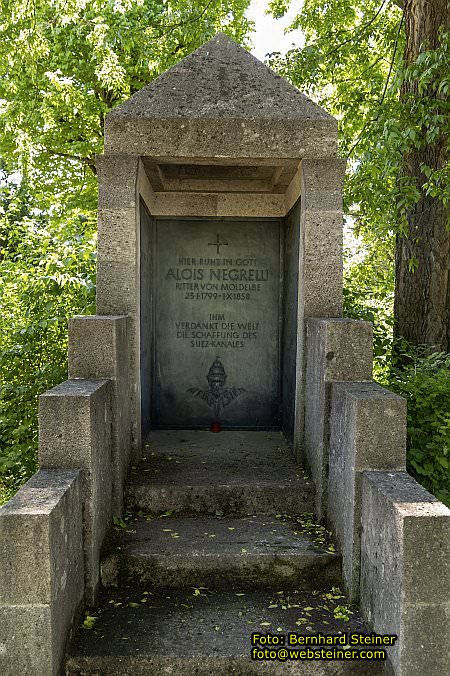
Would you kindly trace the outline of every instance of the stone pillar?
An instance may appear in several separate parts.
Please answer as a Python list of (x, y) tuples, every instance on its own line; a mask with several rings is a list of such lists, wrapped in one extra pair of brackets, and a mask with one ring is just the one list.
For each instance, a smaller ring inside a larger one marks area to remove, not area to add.
[(441, 503), (405, 472), (368, 472), (363, 474), (362, 489), (361, 586), (361, 611), (373, 630), (381, 634), (396, 634), (398, 639), (392, 648), (388, 648), (388, 654), (395, 676), (442, 676), (448, 672), (448, 645), (450, 633), (450, 618), (448, 610), (448, 591), (450, 587), (450, 510)]
[(343, 266), (342, 261), (342, 193), (345, 168), (345, 161), (335, 157), (316, 159), (303, 159), (300, 166), (300, 188), (301, 192), (299, 267), (297, 366), (297, 408), (295, 416), (295, 433), (294, 444), (297, 457), (301, 459), (304, 455), (304, 421), (306, 365), (306, 334), (305, 319), (311, 317), (340, 317), (342, 313)]
[(83, 482), (83, 519), (86, 581), (86, 598), (89, 603), (94, 603), (99, 579), (99, 566), (100, 552), (105, 535), (112, 522), (111, 495), (111, 397), (112, 383), (108, 380), (69, 380), (53, 388), (39, 397), (39, 464), (42, 469), (81, 469)]
[(314, 318), (307, 320), (307, 353), (305, 405), (305, 439), (304, 446), (305, 458), (315, 485), (315, 511), (318, 518), (322, 520), (326, 517), (328, 484), (329, 429), (331, 386), (334, 381), (370, 381), (372, 376), (372, 325), (368, 322), (349, 319), (324, 319)]
[(123, 489), (129, 463), (131, 438), (130, 419), (129, 348), (127, 326), (128, 318), (121, 316), (77, 316), (69, 320), (69, 379), (111, 379), (113, 384), (112, 400), (112, 510), (115, 515), (123, 515)]
[(58, 676), (61, 672), (66, 645), (72, 623), (82, 605), (84, 593), (84, 570), (82, 524), (82, 491), (80, 470), (41, 470), (32, 477), (7, 504), (0, 509), (0, 673), (4, 676)]
[(357, 601), (359, 593), (361, 500), (361, 483), (362, 473), (367, 470), (404, 470), (406, 459), (406, 401), (375, 383), (349, 383), (332, 384), (328, 495), (328, 522), (335, 534), (343, 556), (343, 574), (344, 586), (352, 601)]
[(139, 354), (140, 331), (139, 326), (140, 282), (139, 249), (140, 218), (138, 180), (139, 157), (122, 154), (107, 154), (97, 158), (99, 189), (98, 257), (97, 268), (97, 315), (125, 315), (129, 316), (128, 337), (130, 356), (129, 374), (130, 378), (131, 443), (134, 458), (138, 459), (141, 445)]

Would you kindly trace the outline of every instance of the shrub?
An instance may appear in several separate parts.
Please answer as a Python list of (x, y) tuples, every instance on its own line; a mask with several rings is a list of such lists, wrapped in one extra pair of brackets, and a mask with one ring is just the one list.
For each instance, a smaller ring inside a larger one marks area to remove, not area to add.
[(450, 473), (449, 469), (450, 451), (450, 354), (438, 353), (427, 355), (418, 351), (409, 353), (411, 362), (400, 369), (393, 369), (390, 380), (390, 388), (407, 399), (408, 407), (407, 421), (408, 431), (408, 468), (422, 484), (448, 506), (450, 502)]
[(2, 282), (0, 289), (0, 304), (2, 308), (0, 319), (0, 502), (6, 500), (36, 469), (36, 460), (38, 429), (37, 420), (38, 397), (41, 393), (65, 379), (67, 370), (67, 319), (75, 314), (95, 312), (95, 237), (91, 234), (93, 223), (89, 223), (89, 230), (85, 231), (86, 221), (76, 216), (57, 227), (47, 230), (44, 224), (30, 220), (23, 228), (20, 239), (14, 247), (14, 251), (3, 249), (0, 261), (0, 271)]

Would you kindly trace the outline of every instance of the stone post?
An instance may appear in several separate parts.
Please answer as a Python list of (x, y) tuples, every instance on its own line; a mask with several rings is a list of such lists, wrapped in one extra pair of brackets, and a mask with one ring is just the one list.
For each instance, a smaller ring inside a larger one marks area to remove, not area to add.
[(84, 593), (84, 575), (82, 517), (82, 488), (80, 470), (41, 470), (30, 479), (9, 502), (0, 509), (0, 673), (4, 676), (59, 676), (72, 623), (81, 609)]
[(130, 428), (131, 424), (130, 415), (129, 352), (127, 325), (128, 319), (122, 316), (78, 316), (69, 320), (69, 379), (83, 378), (88, 379), (111, 379), (113, 384), (112, 395), (112, 508), (114, 515), (122, 515), (123, 507), (123, 489), (130, 458)]
[(307, 320), (307, 351), (305, 413), (305, 439), (304, 448), (306, 461), (314, 482), (316, 491), (315, 510), (317, 517), (321, 520), (326, 518), (328, 485), (329, 429), (331, 390), (332, 383), (336, 381), (370, 381), (372, 376), (372, 327), (369, 322), (347, 319), (324, 319), (314, 318)]
[(332, 384), (328, 496), (328, 521), (337, 538), (343, 557), (343, 574), (344, 586), (352, 601), (357, 601), (359, 593), (361, 500), (361, 482), (362, 472), (368, 470), (404, 470), (406, 459), (406, 401), (375, 383), (349, 383)]
[(112, 383), (108, 380), (69, 380), (53, 388), (39, 397), (39, 464), (42, 469), (81, 469), (83, 482), (83, 519), (86, 581), (86, 598), (90, 603), (94, 602), (99, 580), (99, 564), (100, 552), (105, 535), (112, 522), (111, 497), (111, 395)]
[(442, 676), (449, 671), (448, 647), (450, 632), (450, 619), (448, 604), (448, 591), (450, 587), (450, 510), (441, 503), (405, 472), (364, 472), (362, 484), (361, 588), (360, 592), (362, 613), (374, 632), (396, 634), (398, 639), (392, 648), (388, 648), (389, 659), (396, 676)]
[(304, 455), (304, 429), (306, 365), (306, 333), (305, 320), (310, 317), (340, 317), (342, 313), (342, 189), (345, 170), (345, 161), (335, 157), (316, 159), (303, 159), (300, 166), (300, 186), (301, 192), (299, 264), (298, 325), (297, 371), (297, 405), (294, 442), (297, 457), (301, 459)]
[(129, 317), (128, 336), (130, 355), (130, 401), (132, 454), (135, 460), (139, 457), (141, 446), (140, 383), (140, 354), (139, 347), (140, 339), (139, 316), (140, 294), (140, 269), (139, 260), (140, 214), (138, 180), (139, 157), (116, 153), (97, 157), (99, 186), (97, 289), (96, 303), (98, 315), (125, 315)]

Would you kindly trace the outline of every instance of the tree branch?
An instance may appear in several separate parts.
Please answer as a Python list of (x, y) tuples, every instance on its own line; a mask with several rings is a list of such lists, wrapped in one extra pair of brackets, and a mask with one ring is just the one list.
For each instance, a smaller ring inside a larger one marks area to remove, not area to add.
[(56, 151), (46, 148), (43, 149), (47, 154), (61, 157), (80, 162), (88, 166), (96, 176), (97, 172), (94, 158), (84, 157), (68, 153)]
[(353, 41), (365, 30), (372, 25), (382, 11), (385, 4), (387, 0), (383, 0), (380, 6), (376, 12), (370, 20), (366, 23), (362, 25), (356, 26), (352, 29), (356, 32), (356, 35), (352, 33), (352, 34), (348, 39), (337, 45), (337, 46), (326, 53), (327, 57), (339, 50), (346, 44)]
[(191, 23), (194, 23), (202, 18), (207, 11), (208, 8), (212, 5), (215, 0), (209, 0), (204, 7), (201, 12), (199, 12), (195, 17), (190, 18), (183, 22), (171, 24), (150, 24), (149, 26), (150, 28), (159, 29), (169, 30), (174, 28), (183, 27)]
[[(389, 71), (385, 82), (384, 87), (381, 98), (378, 103), (378, 106), (381, 106), (384, 101), (387, 90), (393, 67), (397, 50), (400, 33), (403, 23), (404, 16), (402, 15), (398, 28), (394, 47), (393, 54), (391, 60)], [(347, 155), (347, 158), (351, 158), (350, 157), (362, 139), (365, 129), (365, 124), (363, 127), (355, 142), (351, 147)], [(368, 121), (368, 123), (376, 122), (379, 119), (380, 111), (376, 116)]]

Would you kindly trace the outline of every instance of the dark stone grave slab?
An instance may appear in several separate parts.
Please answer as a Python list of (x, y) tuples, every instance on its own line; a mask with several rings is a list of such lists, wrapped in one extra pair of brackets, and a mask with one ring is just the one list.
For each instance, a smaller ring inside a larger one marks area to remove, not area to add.
[(153, 406), (153, 427), (208, 428), (212, 421), (220, 421), (225, 428), (274, 428), (279, 425), (280, 393), (279, 339), (280, 305), (280, 222), (276, 220), (156, 220), (155, 232), (156, 246), (154, 278), (155, 312)]

